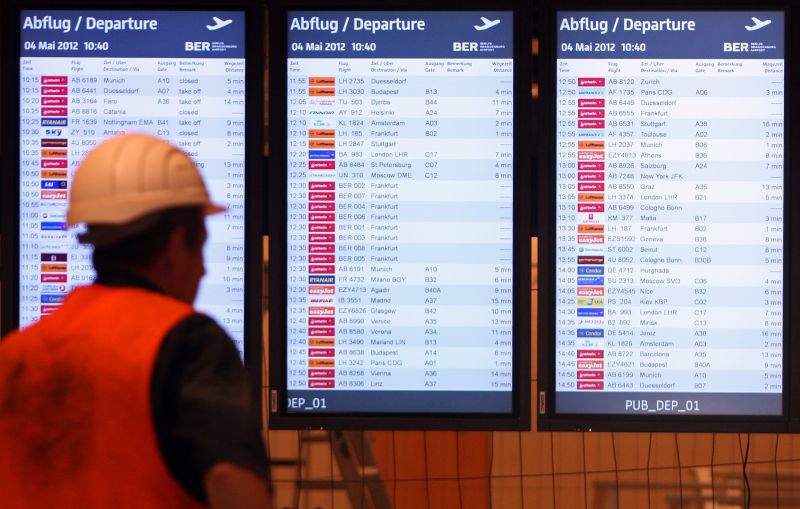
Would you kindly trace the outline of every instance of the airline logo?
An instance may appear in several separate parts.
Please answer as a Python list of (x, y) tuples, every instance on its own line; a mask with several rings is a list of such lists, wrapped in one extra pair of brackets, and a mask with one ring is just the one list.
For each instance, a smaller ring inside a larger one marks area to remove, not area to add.
[(336, 223), (310, 223), (308, 231), (316, 233), (317, 232), (335, 232), (336, 228), (335, 229)]
[[(68, 106), (68, 97), (60, 97), (56, 96), (54, 97), (42, 97), (41, 102), (42, 106)], [(50, 132), (46, 132), (47, 135), (50, 135)], [(60, 132), (55, 135), (60, 135)]]
[(41, 107), (41, 116), (46, 117), (62, 117), (68, 115), (68, 109), (65, 107)]
[(581, 369), (594, 370), (604, 369), (604, 361), (592, 360), (577, 360), (576, 365), (577, 369)]
[[(335, 234), (313, 234), (309, 236), (309, 242), (335, 242)], [(332, 245), (328, 247), (333, 247)], [(316, 251), (319, 252), (321, 251)]]
[(42, 210), (42, 219), (57, 219), (63, 222), (67, 220), (67, 212), (64, 210)]
[(40, 196), (42, 200), (67, 200), (67, 191), (54, 191), (48, 190), (46, 191), (41, 191)]
[(578, 78), (578, 87), (605, 87), (605, 78), (600, 77), (598, 78)]
[(67, 126), (68, 122), (67, 118), (41, 118), (41, 126)]
[(67, 180), (42, 180), (40, 184), (42, 189), (67, 189)]
[(325, 254), (327, 255), (309, 255), (309, 263), (335, 263), (335, 255), (331, 255)]
[(605, 322), (604, 318), (582, 318), (577, 320), (577, 326), (604, 326)]
[(578, 193), (578, 202), (604, 202), (604, 193)]
[(46, 316), (51, 314), (58, 310), (60, 307), (60, 305), (43, 305), (41, 306), (40, 307), (40, 312), (42, 316)]
[(604, 203), (578, 203), (577, 208), (578, 212), (604, 212)]
[(577, 276), (577, 285), (582, 286), (599, 286), (604, 285), (604, 276), (595, 277), (597, 276)]
[(308, 353), (309, 357), (335, 357), (335, 349), (331, 348), (309, 348)]
[(41, 294), (40, 299), (41, 304), (59, 304), (63, 303), (63, 302), (66, 297), (66, 293), (60, 293), (56, 294)]
[(590, 307), (600, 307), (604, 306), (604, 297), (578, 297), (577, 302), (577, 306)]
[(41, 85), (68, 85), (68, 76), (42, 76), (40, 80)]
[(601, 381), (577, 381), (577, 390), (604, 390), (604, 383)]
[(336, 168), (335, 161), (308, 161), (308, 169), (319, 170), (328, 170)]
[(604, 359), (604, 350), (577, 350), (577, 357), (580, 359)]
[(328, 222), (335, 221), (335, 214), (329, 213), (313, 213), (309, 215), (309, 222)]
[(335, 307), (309, 307), (308, 312), (309, 316), (329, 316), (335, 314)]
[(67, 229), (65, 222), (41, 222), (41, 231), (66, 231)]
[(595, 191), (595, 192), (599, 191), (601, 192), (605, 190), (604, 182), (578, 182), (578, 191)]
[(604, 329), (577, 329), (577, 337), (582, 338), (588, 337), (589, 338), (604, 338)]
[(579, 213), (577, 216), (577, 222), (585, 225), (592, 224), (598, 224), (603, 223), (605, 218), (603, 213)]
[(66, 159), (56, 160), (47, 160), (43, 159), (41, 162), (41, 168), (68, 168), (68, 162)]
[(581, 254), (604, 255), (605, 254), (605, 250), (604, 246), (600, 245), (580, 245), (576, 251)]
[(578, 121), (578, 129), (605, 129), (605, 120), (601, 119), (594, 119), (590, 120), (582, 119)]
[(604, 119), (604, 109), (578, 109), (578, 118), (583, 118)]
[(308, 380), (308, 388), (314, 388), (318, 389), (327, 388), (335, 388), (335, 380), (325, 380), (319, 379), (321, 380)]
[(40, 257), (42, 262), (67, 262), (67, 253), (41, 253)]
[(335, 150), (309, 150), (309, 159), (324, 160), (329, 160), (335, 158)]
[(64, 96), (68, 95), (68, 86), (41, 86), (41, 96)]
[(603, 348), (603, 339), (586, 338), (582, 338), (580, 341), (578, 346), (581, 348), (594, 349)]
[(316, 128), (329, 128), (334, 126), (334, 121), (325, 119), (316, 119), (312, 122), (312, 126)]
[(312, 284), (329, 285), (335, 284), (335, 275), (308, 275), (308, 284)]
[(331, 244), (309, 244), (309, 253), (335, 253), (335, 245)]
[(58, 263), (48, 262), (41, 264), (41, 272), (67, 272), (67, 263)]
[[(580, 265), (604, 265), (604, 256), (577, 256), (577, 263)], [(580, 267), (578, 273), (581, 274)]]
[(308, 209), (310, 212), (321, 211), (336, 211), (336, 204), (332, 202), (312, 202), (308, 204)]
[(313, 298), (309, 298), (309, 303), (314, 305), (321, 304), (333, 304), (334, 302), (334, 297), (311, 297)]
[(308, 274), (335, 274), (335, 265), (309, 265), (308, 270)]
[(49, 293), (65, 293), (67, 290), (67, 284), (41, 284), (41, 291)]
[(604, 160), (605, 155), (604, 151), (596, 151), (582, 150), (578, 150), (578, 161), (600, 161)]
[(53, 149), (47, 148), (49, 149), (41, 149), (41, 158), (67, 158), (67, 149)]
[[(578, 275), (604, 275), (604, 267), (578, 267)], [(602, 260), (600, 264), (601, 265), (603, 264)], [(592, 257), (595, 258), (597, 257)]]
[(580, 235), (580, 233), (577, 237), (577, 244), (604, 244), (604, 235)]
[(336, 293), (336, 286), (311, 286), (307, 288), (308, 294), (317, 295), (332, 295)]
[(334, 336), (335, 332), (333, 327), (309, 327), (308, 332), (309, 336)]
[(41, 141), (41, 147), (68, 147), (68, 139), (50, 138), (42, 138)]
[(308, 104), (312, 105), (321, 106), (333, 106), (335, 103), (335, 99), (331, 98), (330, 99), (322, 98), (320, 99), (310, 99), (308, 100)]
[(308, 359), (308, 367), (335, 367), (335, 359)]
[(602, 161), (591, 161), (587, 162), (578, 162), (578, 171), (605, 171), (605, 163)]
[(335, 377), (335, 370), (331, 369), (309, 369), (308, 374), (309, 378), (331, 378)]
[(600, 234), (604, 233), (604, 224), (578, 224), (578, 233), (587, 233)]
[(319, 317), (313, 316), (308, 318), (308, 326), (335, 326), (335, 317)]
[(585, 316), (586, 317), (597, 317), (604, 316), (604, 308), (597, 308), (592, 307), (588, 308), (577, 308), (577, 316), (581, 317)]
[(576, 290), (578, 296), (583, 297), (595, 297), (604, 296), (604, 287), (578, 287)]
[(309, 201), (331, 201), (335, 200), (335, 192), (317, 192), (311, 191), (308, 195)]
[(604, 172), (586, 172), (578, 171), (578, 181), (604, 181)]
[(605, 105), (605, 99), (578, 99), (578, 108), (584, 107), (588, 107), (593, 108), (598, 107), (603, 108)]
[(586, 370), (577, 370), (577, 377), (580, 381), (580, 379), (589, 379), (602, 380), (604, 377), (604, 372), (599, 370), (594, 370), (590, 371)]
[(332, 181), (312, 181), (308, 183), (308, 188), (310, 191), (329, 190), (336, 190), (336, 183)]
[(309, 77), (309, 86), (335, 86), (336, 81), (335, 77)]
[(40, 281), (44, 283), (67, 283), (67, 274), (41, 274)]
[[(336, 96), (336, 91), (335, 87), (312, 87), (310, 86), (308, 90), (308, 95), (317, 97), (322, 96)], [(333, 104), (332, 100), (330, 104)]]
[(41, 170), (41, 179), (67, 179), (67, 170)]
[(588, 149), (603, 150), (605, 147), (605, 140), (579, 140), (577, 144), (578, 149)]
[(326, 347), (335, 346), (335, 338), (331, 337), (317, 337), (315, 338), (308, 338), (308, 344), (311, 346), (321, 346)]
[(335, 148), (335, 140), (325, 140), (321, 139), (319, 140), (313, 139), (308, 142), (309, 148), (315, 148), (313, 149), (322, 148), (322, 149), (329, 148)]
[(308, 138), (335, 138), (335, 129), (312, 129), (308, 131)]

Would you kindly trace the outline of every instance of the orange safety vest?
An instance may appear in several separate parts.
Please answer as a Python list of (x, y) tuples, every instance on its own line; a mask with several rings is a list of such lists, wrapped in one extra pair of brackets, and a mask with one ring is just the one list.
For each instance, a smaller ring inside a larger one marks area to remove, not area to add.
[(170, 509), (203, 507), (171, 475), (160, 452), (153, 419), (150, 390), (155, 362), (165, 336), (171, 328), (193, 311), (191, 306), (152, 291), (93, 285), (73, 290), (59, 311), (25, 330), (13, 334), (0, 343), (0, 507), (7, 509), (82, 509), (105, 508)]

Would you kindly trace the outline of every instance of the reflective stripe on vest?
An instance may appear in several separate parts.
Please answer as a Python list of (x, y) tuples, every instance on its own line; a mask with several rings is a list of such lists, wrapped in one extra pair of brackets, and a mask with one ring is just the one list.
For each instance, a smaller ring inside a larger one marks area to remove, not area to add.
[(27, 329), (13, 334), (0, 343), (0, 505), (4, 508), (82, 508), (202, 508), (170, 474), (160, 452), (153, 420), (150, 389), (156, 357), (168, 331), (192, 312), (191, 306), (157, 293), (141, 289), (108, 287), (94, 285), (73, 290), (59, 310)]

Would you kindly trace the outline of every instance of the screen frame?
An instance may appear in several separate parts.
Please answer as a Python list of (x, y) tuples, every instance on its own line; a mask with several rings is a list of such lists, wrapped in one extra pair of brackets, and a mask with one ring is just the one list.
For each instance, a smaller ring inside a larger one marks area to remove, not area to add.
[[(521, 2), (505, 0), (490, 6), (473, 0), (437, 2), (434, 6), (419, 0), (376, 4), (371, 2), (350, 0), (333, 5), (321, 0), (304, 1), (278, 0), (270, 3), (270, 95), (269, 114), (271, 119), (270, 140), (270, 277), (269, 283), (270, 297), (269, 388), (269, 427), (273, 429), (405, 429), (430, 430), (530, 430), (530, 215), (530, 198), (531, 194), (529, 126), (530, 110), (530, 17)], [(287, 291), (286, 271), (287, 197), (286, 161), (287, 157), (287, 70), (285, 64), (288, 52), (287, 15), (290, 10), (346, 11), (464, 11), (477, 10), (512, 11), (514, 16), (514, 191), (514, 228), (512, 336), (514, 340), (513, 363), (513, 410), (510, 414), (344, 413), (293, 414), (286, 411), (287, 369), (286, 365)]]
[[(798, 79), (798, 66), (792, 63), (793, 54), (799, 47), (800, 31), (791, 29), (792, 24), (800, 21), (800, 12), (787, 2), (738, 2), (732, 5), (724, 1), (708, 0), (702, 2), (670, 1), (657, 4), (619, 0), (605, 3), (601, 6), (585, 0), (552, 0), (543, 8), (540, 24), (542, 51), (537, 67), (541, 79), (540, 113), (543, 118), (541, 139), (538, 154), (542, 169), (539, 173), (539, 234), (540, 298), (538, 304), (538, 397), (538, 431), (588, 431), (777, 432), (800, 431), (800, 402), (797, 388), (800, 383), (800, 375), (790, 368), (799, 364), (800, 349), (791, 347), (797, 328), (797, 319), (791, 315), (792, 303), (797, 299), (789, 290), (798, 284), (797, 255), (800, 251), (797, 246), (798, 236), (792, 234), (792, 226), (798, 224), (798, 206), (793, 198), (797, 195), (799, 179), (793, 178), (791, 170), (797, 159), (789, 148), (798, 146), (800, 131), (793, 124), (793, 119), (800, 119), (800, 104), (790, 85)], [(555, 332), (556, 244), (555, 240), (556, 180), (552, 170), (556, 157), (556, 123), (557, 41), (556, 14), (561, 11), (718, 11), (733, 12), (751, 10), (784, 12), (784, 70), (784, 214), (783, 349), (783, 416), (728, 415), (718, 416), (615, 414), (559, 414), (555, 413), (556, 383)]]
[(96, 1), (81, 1), (5, 0), (2, 15), (3, 33), (14, 35), (3, 40), (2, 67), (5, 72), (2, 97), (2, 166), (13, 171), (3, 171), (0, 177), (2, 205), (2, 232), (4, 236), (2, 248), (2, 308), (0, 332), (5, 335), (19, 326), (19, 216), (20, 212), (19, 187), (19, 162), (20, 140), (19, 136), (20, 56), (20, 11), (25, 10), (166, 11), (194, 11), (213, 10), (242, 11), (245, 18), (245, 55), (247, 71), (245, 75), (245, 171), (244, 316), (244, 364), (250, 375), (252, 397), (261, 408), (263, 354), (262, 339), (262, 282), (263, 270), (262, 213), (264, 158), (263, 154), (264, 130), (264, 10), (261, 2), (251, 0), (213, 1), (206, 0), (124, 1), (111, 3)]

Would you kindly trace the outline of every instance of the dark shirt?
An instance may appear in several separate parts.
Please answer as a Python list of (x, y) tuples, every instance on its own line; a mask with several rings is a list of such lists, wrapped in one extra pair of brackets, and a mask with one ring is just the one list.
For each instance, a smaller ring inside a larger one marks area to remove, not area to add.
[[(260, 433), (260, 417), (257, 413), (245, 370), (242, 365), (238, 351), (224, 330), (212, 318), (195, 313), (178, 323), (167, 334), (157, 357), (151, 387), (151, 402), (156, 432), (160, 450), (170, 473), (194, 498), (203, 503), (207, 502), (203, 485), (204, 476), (213, 465), (224, 462), (232, 463), (250, 469), (262, 478), (267, 479), (268, 467), (263, 443)], [(97, 283), (107, 286), (136, 287), (161, 292), (147, 280), (127, 275), (99, 276)]]

